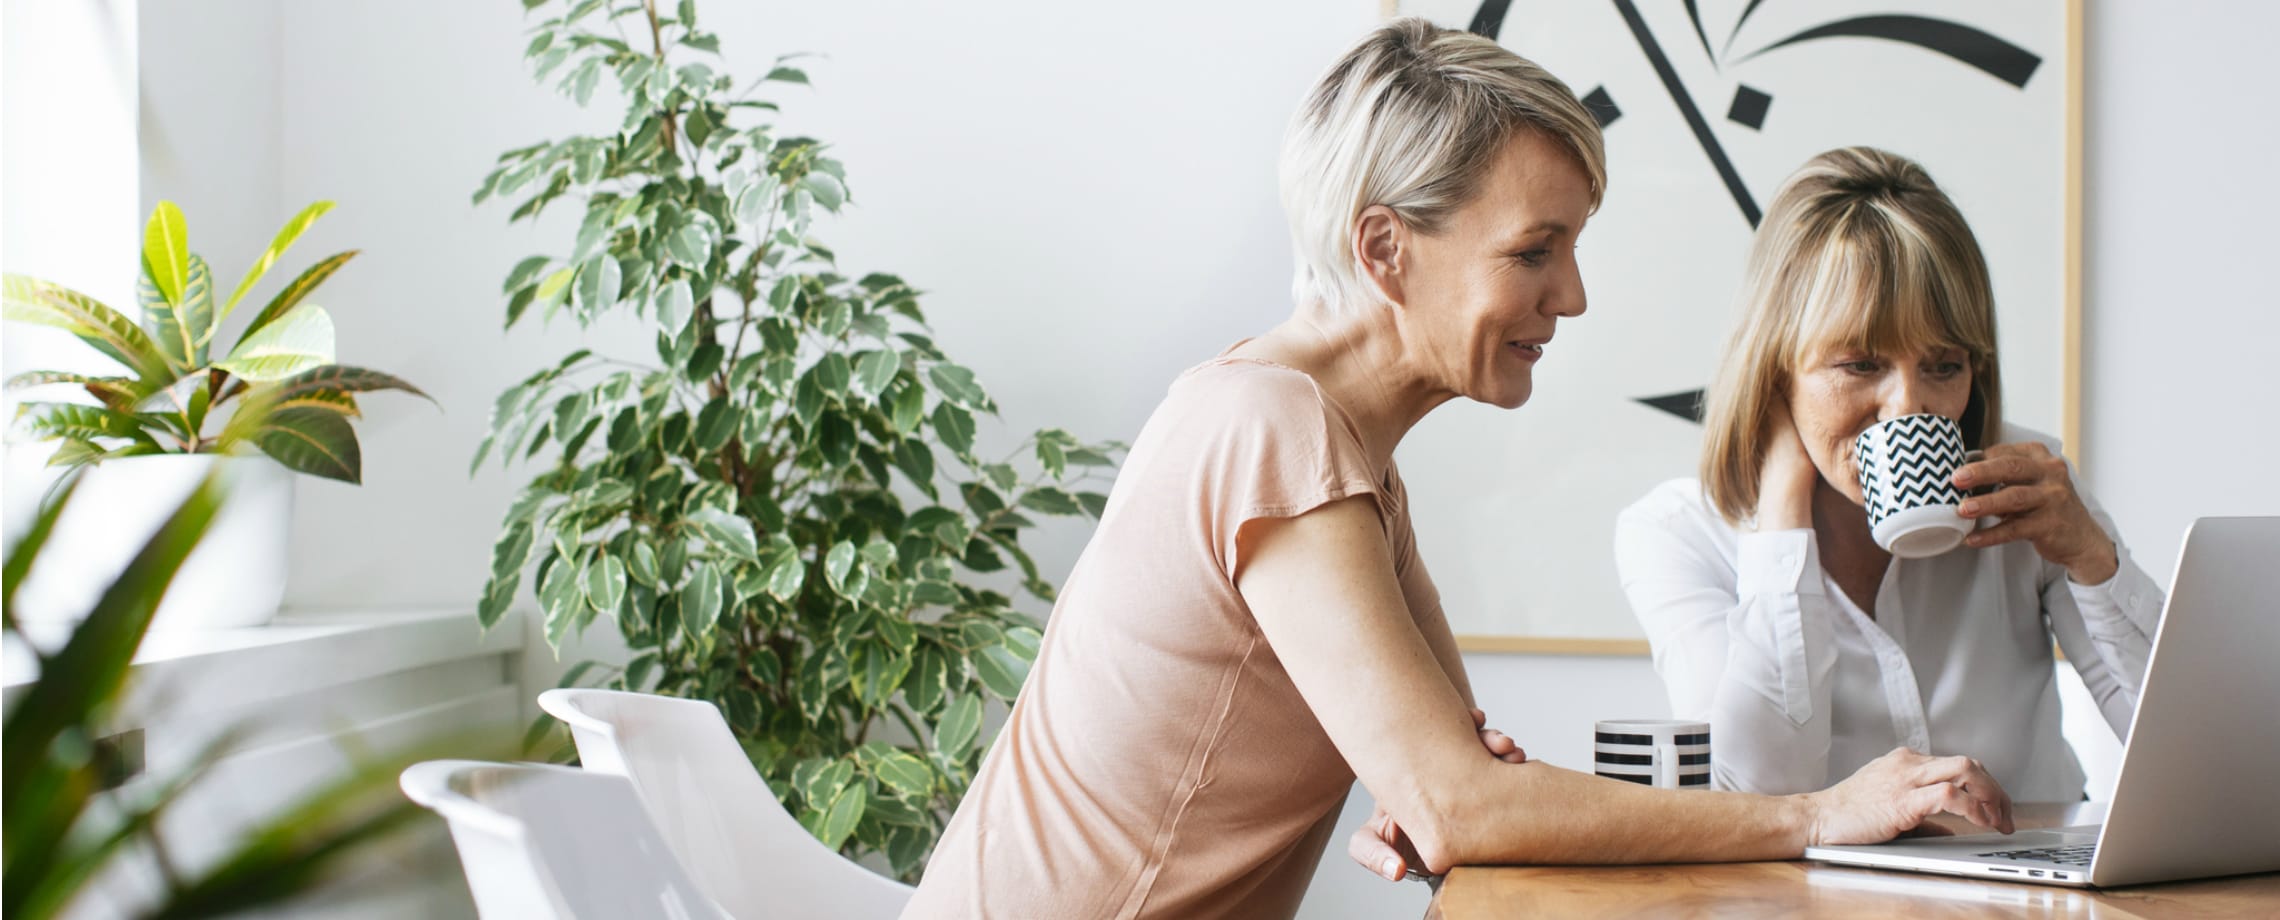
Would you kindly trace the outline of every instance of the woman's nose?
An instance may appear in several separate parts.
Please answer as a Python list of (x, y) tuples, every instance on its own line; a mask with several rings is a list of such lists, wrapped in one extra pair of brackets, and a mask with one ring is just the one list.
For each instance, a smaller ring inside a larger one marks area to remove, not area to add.
[(1583, 314), (1587, 307), (1587, 298), (1580, 274), (1572, 262), (1564, 280), (1554, 284), (1547, 293), (1545, 308), (1548, 313), (1557, 317), (1575, 317)]
[(1902, 370), (1897, 370), (1892, 373), (1880, 413), (1880, 421), (1908, 415), (1930, 413), (1934, 411), (1929, 401), (1931, 387), (1916, 374)]

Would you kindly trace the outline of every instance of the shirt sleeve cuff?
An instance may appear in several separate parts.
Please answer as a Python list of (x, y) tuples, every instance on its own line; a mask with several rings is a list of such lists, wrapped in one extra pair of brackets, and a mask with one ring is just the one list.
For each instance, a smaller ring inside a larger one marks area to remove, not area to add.
[(1824, 595), (1813, 530), (1804, 529), (1740, 534), (1737, 553), (1737, 592), (1740, 597), (1780, 594)]
[(2117, 565), (2115, 574), (2104, 582), (2094, 585), (2083, 585), (2065, 577), (2068, 590), (2083, 615), (2087, 627), (2096, 635), (2103, 637), (2134, 632), (2150, 637), (2158, 627), (2159, 611), (2164, 602), (2164, 594), (2129, 556), (2126, 550), (2117, 543)]

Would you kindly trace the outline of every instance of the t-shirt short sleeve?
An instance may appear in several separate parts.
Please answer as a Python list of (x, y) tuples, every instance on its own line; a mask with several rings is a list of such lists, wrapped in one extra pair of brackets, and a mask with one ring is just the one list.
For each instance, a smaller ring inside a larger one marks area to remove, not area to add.
[(1373, 468), (1350, 418), (1304, 374), (1286, 367), (1241, 359), (1223, 359), (1188, 374), (1170, 397), (1178, 402), (1188, 461), (1193, 463), (1200, 524), (1207, 528), (1222, 571), (1232, 576), (1239, 567), (1237, 535), (1252, 520), (1297, 517), (1333, 501), (1364, 495), (1372, 496), (1391, 537), (1400, 511), (1384, 470)]

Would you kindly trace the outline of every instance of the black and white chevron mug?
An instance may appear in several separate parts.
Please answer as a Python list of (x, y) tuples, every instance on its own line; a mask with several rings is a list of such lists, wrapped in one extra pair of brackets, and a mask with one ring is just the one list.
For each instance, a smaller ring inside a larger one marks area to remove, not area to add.
[(1877, 544), (1899, 558), (1918, 558), (1939, 555), (1957, 547), (1976, 524), (1957, 513), (1965, 494), (1951, 482), (1957, 468), (1975, 458), (1966, 450), (1960, 426), (1953, 420), (1937, 414), (1915, 414), (1889, 419), (1870, 426), (1855, 438), (1855, 459), (1872, 534)]

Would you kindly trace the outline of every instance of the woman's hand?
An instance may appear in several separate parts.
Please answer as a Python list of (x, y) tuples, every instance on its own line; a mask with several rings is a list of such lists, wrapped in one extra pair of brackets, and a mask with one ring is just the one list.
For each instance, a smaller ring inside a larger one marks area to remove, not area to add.
[[(1359, 864), (1390, 881), (1401, 881), (1410, 867), (1422, 867), (1424, 863), (1397, 824), (1380, 805), (1366, 824), (1352, 835), (1349, 842), (1349, 855)], [(1475, 708), (1471, 712), (1481, 744), (1492, 755), (1507, 763), (1517, 764), (1526, 762), (1526, 753), (1510, 737), (1499, 731), (1485, 728), (1486, 716), (1482, 710)]]
[(2009, 834), (2015, 830), (2010, 797), (1976, 760), (1962, 756), (1931, 757), (1900, 747), (1862, 767), (1849, 778), (1824, 791), (1804, 795), (1813, 813), (1808, 845), (1864, 844), (1884, 842), (1918, 827), (1931, 815), (1942, 812), (1958, 815), (1976, 825)]
[(1812, 524), (1812, 500), (1819, 474), (1797, 431), (1787, 402), (1776, 399), (1766, 428), (1767, 448), (1760, 470), (1756, 509), (1754, 516), (1756, 531), (1763, 532), (1811, 528)]
[(2094, 519), (2073, 484), (2066, 463), (2039, 442), (1994, 445), (1986, 450), (1984, 459), (1959, 467), (1952, 480), (1959, 489), (2001, 485), (1999, 492), (1966, 498), (1958, 513), (1973, 520), (2000, 515), (2003, 523), (1966, 535), (1967, 546), (1985, 547), (2023, 540), (2028, 541), (2042, 558), (2065, 568), (2077, 584), (2096, 585), (2111, 579), (2119, 566), (2116, 545)]

